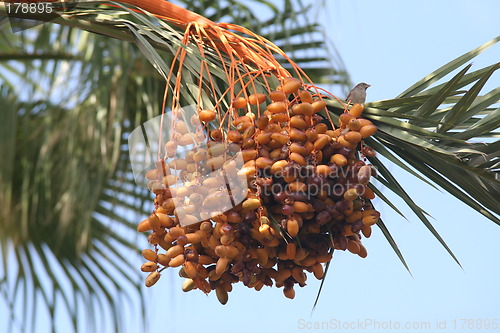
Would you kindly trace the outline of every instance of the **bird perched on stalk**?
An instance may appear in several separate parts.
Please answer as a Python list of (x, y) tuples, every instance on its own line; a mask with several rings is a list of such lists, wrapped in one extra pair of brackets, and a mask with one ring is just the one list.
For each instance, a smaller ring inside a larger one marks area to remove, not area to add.
[(365, 102), (366, 98), (366, 89), (372, 85), (363, 82), (358, 84), (349, 92), (349, 93), (346, 99), (346, 100), (348, 104), (353, 103), (351, 104), (359, 103), (361, 104)]

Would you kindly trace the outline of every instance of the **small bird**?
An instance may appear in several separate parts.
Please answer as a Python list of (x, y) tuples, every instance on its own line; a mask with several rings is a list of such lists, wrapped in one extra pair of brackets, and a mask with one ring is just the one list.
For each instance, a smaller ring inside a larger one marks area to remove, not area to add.
[(366, 89), (372, 85), (363, 82), (358, 84), (357, 84), (349, 93), (346, 99), (346, 102), (356, 104), (354, 103), (359, 103), (361, 104), (365, 102), (366, 98)]

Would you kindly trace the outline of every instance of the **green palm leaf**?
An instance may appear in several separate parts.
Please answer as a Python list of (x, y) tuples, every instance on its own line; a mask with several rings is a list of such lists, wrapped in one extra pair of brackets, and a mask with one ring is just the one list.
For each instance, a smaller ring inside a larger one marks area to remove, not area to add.
[[(379, 131), (365, 142), (382, 156), (418, 178), (453, 195), (497, 224), (500, 224), (499, 213), (500, 182), (498, 163), (498, 132), (500, 112), (494, 105), (500, 101), (500, 93), (498, 88), (482, 96), (479, 95), (481, 89), (495, 71), (500, 68), (500, 64), (495, 64), (468, 74), (471, 65), (467, 65), (449, 80), (435, 87), (430, 87), (434, 82), (455, 70), (500, 40), (500, 36), (441, 67), (408, 89), (393, 100), (366, 103), (364, 117), (371, 120), (379, 127)], [(407, 204), (420, 220), (458, 263), (457, 259), (427, 218), (425, 213), (408, 194), (377, 156), (368, 160), (378, 168), (378, 180)], [(343, 112), (343, 108), (337, 102), (330, 102), (331, 110), (336, 116)], [(389, 241), (403, 263), (407, 267), (395, 243)], [(464, 90), (458, 90), (469, 84), (473, 84), (471, 88)], [(380, 228), (387, 230), (381, 223)], [(476, 142), (479, 138), (485, 141)], [(382, 198), (388, 203), (388, 198)]]

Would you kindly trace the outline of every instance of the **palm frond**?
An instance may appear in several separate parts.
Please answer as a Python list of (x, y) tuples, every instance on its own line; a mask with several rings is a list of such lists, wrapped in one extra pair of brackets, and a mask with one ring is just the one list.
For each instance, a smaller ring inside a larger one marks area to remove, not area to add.
[[(370, 120), (380, 128), (375, 135), (365, 141), (367, 145), (373, 148), (382, 156), (416, 177), (453, 195), (495, 223), (500, 225), (499, 212), (500, 186), (497, 131), (500, 124), (500, 110), (497, 105), (500, 100), (500, 89), (496, 88), (481, 96), (480, 91), (500, 65), (494, 64), (467, 74), (472, 65), (467, 65), (446, 82), (430, 87), (440, 79), (456, 70), (492, 45), (500, 41), (500, 36), (491, 41), (471, 51), (443, 66), (410, 87), (394, 99), (367, 103), (365, 105), (364, 117)], [(458, 260), (427, 218), (427, 213), (407, 193), (378, 157), (368, 157), (369, 161), (377, 168), (377, 179), (397, 196), (401, 198), (457, 262)], [(330, 102), (332, 112), (337, 116), (343, 112), (343, 107), (337, 102)], [(398, 248), (390, 237), (389, 242), (403, 263), (408, 268)], [(384, 224), (378, 223), (386, 236), (388, 231)], [(382, 199), (393, 208), (395, 208), (386, 197)]]

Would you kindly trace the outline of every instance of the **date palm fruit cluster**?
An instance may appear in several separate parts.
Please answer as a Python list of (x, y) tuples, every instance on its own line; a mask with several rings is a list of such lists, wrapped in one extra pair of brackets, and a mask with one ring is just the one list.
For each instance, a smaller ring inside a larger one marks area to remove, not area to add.
[[(163, 269), (170, 267), (181, 267), (179, 274), (184, 277), (183, 290), (199, 289), (205, 293), (215, 290), (220, 303), (225, 304), (234, 283), (241, 281), (245, 286), (259, 290), (265, 285), (283, 287), (285, 296), (293, 299), (295, 295), (294, 285), (305, 286), (308, 271), (320, 280), (324, 275), (323, 264), (331, 260), (334, 249), (345, 250), (366, 258), (367, 252), (361, 241), (362, 237), (370, 237), (372, 225), (376, 224), (380, 215), (368, 202), (376, 195), (367, 185), (374, 170), (363, 161), (364, 156), (374, 156), (374, 151), (363, 143), (363, 139), (375, 133), (377, 128), (371, 121), (361, 118), (364, 105), (356, 104), (340, 116), (337, 129), (325, 122), (326, 104), (319, 96), (308, 91), (298, 79), (286, 78), (278, 88), (268, 94), (255, 94), (234, 99), (231, 110), (231, 128), (222, 131), (214, 122), (223, 123), (214, 110), (201, 110), (189, 121), (199, 130), (189, 133), (186, 123), (178, 119), (175, 127), (176, 131), (166, 146), (166, 157), (146, 174), (150, 188), (156, 195), (154, 212), (137, 226), (140, 232), (150, 232), (148, 240), (155, 248), (143, 250), (143, 256), (148, 261), (140, 268), (148, 274), (145, 286), (152, 286), (157, 282)], [(231, 170), (248, 181), (243, 193), (233, 193), (227, 179), (218, 170)], [(242, 195), (234, 207), (221, 207), (222, 194)], [(175, 157), (176, 150), (194, 144), (182, 160)], [(239, 154), (244, 164), (235, 168), (233, 157)], [(260, 112), (249, 112), (257, 106)], [(202, 141), (206, 148), (199, 148)]]

